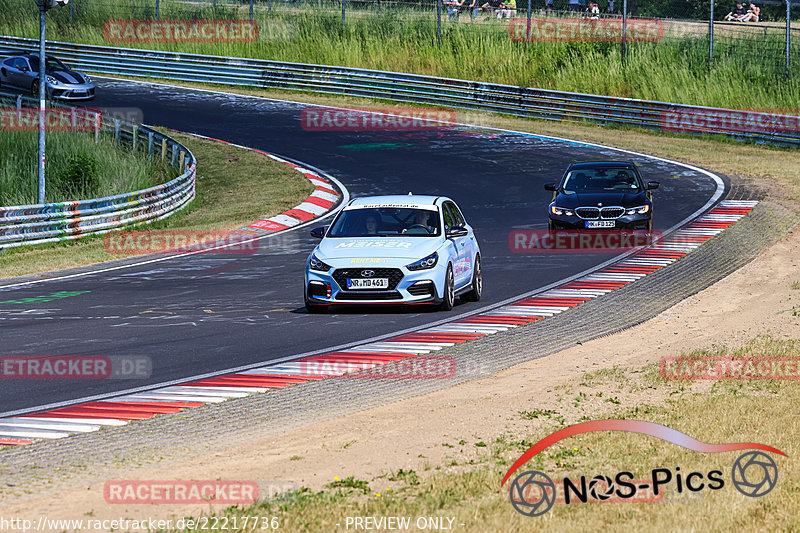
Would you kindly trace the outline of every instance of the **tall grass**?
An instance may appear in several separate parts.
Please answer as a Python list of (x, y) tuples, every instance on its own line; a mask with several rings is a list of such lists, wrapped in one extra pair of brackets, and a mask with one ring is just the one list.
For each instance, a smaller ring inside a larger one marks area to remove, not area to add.
[[(111, 139), (104, 137), (96, 145), (92, 134), (65, 132), (47, 132), (46, 181), (46, 202), (54, 202), (94, 198), (139, 190), (171, 179), (176, 172), (170, 167), (159, 162), (149, 162), (144, 155), (132, 153), (129, 149), (116, 146)], [(0, 131), (0, 206), (24, 205), (37, 203), (37, 133), (26, 131)]]
[[(444, 15), (441, 39), (437, 41), (435, 21), (430, 12), (408, 9), (374, 12), (374, 8), (348, 11), (347, 24), (342, 32), (340, 11), (327, 1), (322, 9), (310, 10), (275, 0), (273, 12), (268, 15), (263, 3), (256, 6), (255, 17), (260, 26), (260, 39), (255, 43), (149, 44), (118, 45), (217, 55), (223, 55), (390, 70), (563, 90), (723, 107), (796, 109), (800, 100), (800, 69), (795, 68), (791, 76), (786, 76), (783, 64), (783, 39), (780, 31), (718, 38), (716, 59), (709, 61), (706, 37), (669, 38), (657, 43), (631, 43), (626, 61), (622, 60), (619, 43), (521, 43), (510, 41), (507, 23), (488, 22), (471, 25), (465, 13), (460, 23), (450, 23)], [(48, 36), (52, 39), (106, 45), (101, 28), (107, 19), (152, 17), (154, 2), (138, 0), (103, 3), (81, 0), (79, 12), (71, 23), (66, 9), (50, 10)], [(0, 0), (0, 32), (19, 36), (37, 37), (38, 27), (34, 3), (29, 0)], [(247, 5), (219, 4), (215, 11), (209, 3), (186, 3), (171, 1), (161, 1), (161, 18), (248, 18)], [(800, 46), (795, 38), (794, 55), (800, 58)]]

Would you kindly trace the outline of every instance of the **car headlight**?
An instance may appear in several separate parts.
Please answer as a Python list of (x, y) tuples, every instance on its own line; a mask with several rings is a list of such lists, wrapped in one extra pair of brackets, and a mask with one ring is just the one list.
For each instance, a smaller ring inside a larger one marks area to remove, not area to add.
[(626, 212), (627, 215), (641, 214), (645, 214), (650, 211), (650, 207), (649, 205), (645, 205), (643, 206), (627, 209)]
[(82, 74), (83, 77), (86, 83), (92, 83), (92, 79), (89, 75), (85, 74)]
[(438, 260), (438, 254), (439, 253), (435, 252), (420, 260), (410, 264), (405, 267), (408, 269), (414, 271), (418, 270), (431, 269), (437, 264)]
[(573, 211), (569, 209), (564, 208), (553, 205), (552, 206), (551, 204), (550, 209), (551, 214), (560, 216), (561, 215), (571, 216), (573, 215)]
[(325, 272), (329, 271), (332, 267), (317, 258), (315, 254), (312, 254), (309, 260), (309, 264), (308, 265), (311, 270)]
[(46, 76), (46, 82), (52, 85), (59, 85), (60, 83), (58, 80), (51, 76)]

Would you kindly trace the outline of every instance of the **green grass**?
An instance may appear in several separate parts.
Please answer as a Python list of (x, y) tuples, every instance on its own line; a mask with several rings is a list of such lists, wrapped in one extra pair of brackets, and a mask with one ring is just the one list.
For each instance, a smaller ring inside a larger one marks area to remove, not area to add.
[[(617, 43), (512, 43), (505, 23), (472, 24), (443, 22), (442, 37), (437, 46), (435, 21), (430, 11), (392, 11), (375, 15), (369, 9), (351, 13), (342, 33), (340, 12), (333, 9), (318, 11), (292, 11), (276, 2), (275, 12), (268, 16), (262, 4), (256, 7), (256, 19), (260, 25), (260, 39), (255, 43), (146, 44), (120, 46), (167, 49), (176, 51), (360, 67), (488, 81), (561, 90), (727, 107), (796, 109), (800, 96), (800, 69), (789, 79), (783, 73), (783, 36), (776, 30), (765, 36), (757, 32), (746, 36), (718, 38), (716, 59), (708, 63), (706, 37), (670, 38), (658, 43), (630, 43), (628, 59), (623, 63)], [(115, 9), (108, 4), (97, 5), (86, 1), (71, 24), (66, 8), (50, 11), (48, 36), (59, 40), (109, 45), (103, 38), (102, 25), (108, 19), (153, 17), (151, 2), (121, 2)], [(34, 4), (28, 0), (0, 0), (0, 32), (27, 37), (38, 36)], [(215, 13), (208, 3), (203, 7), (175, 2), (162, 2), (161, 18), (247, 18), (246, 8), (220, 5)], [(799, 47), (795, 39), (795, 56)]]
[[(88, 133), (58, 132), (48, 132), (46, 139), (46, 202), (54, 202), (94, 198), (134, 191), (162, 183), (176, 176), (175, 172), (169, 165), (163, 164), (158, 160), (151, 162), (143, 155), (133, 153), (125, 146), (115, 146), (112, 139), (104, 135), (95, 143), (93, 135)], [(0, 206), (35, 204), (37, 199), (37, 133), (29, 131), (0, 131)]]
[[(170, 217), (149, 225), (139, 226), (137, 230), (211, 230), (230, 231), (267, 217), (280, 213), (302, 202), (313, 190), (311, 183), (300, 173), (285, 165), (256, 152), (209, 140), (169, 131), (168, 134), (189, 148), (197, 159), (196, 198), (189, 206)], [(56, 270), (123, 258), (125, 254), (112, 254), (105, 251), (103, 236), (97, 236), (61, 243), (0, 250), (0, 278)]]

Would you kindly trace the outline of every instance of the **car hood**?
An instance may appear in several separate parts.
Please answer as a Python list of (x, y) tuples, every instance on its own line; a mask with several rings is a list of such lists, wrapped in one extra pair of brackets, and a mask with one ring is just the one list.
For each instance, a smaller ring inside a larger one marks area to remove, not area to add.
[(51, 76), (62, 83), (69, 84), (83, 84), (88, 83), (84, 75), (74, 71), (68, 70), (52, 70), (46, 71), (46, 75)]
[(321, 260), (330, 259), (361, 258), (387, 258), (420, 259), (436, 251), (444, 240), (440, 237), (370, 237), (344, 238), (325, 238), (315, 250)]
[(570, 208), (575, 208), (583, 206), (588, 206), (597, 207), (600, 202), (604, 206), (636, 207), (647, 203), (645, 192), (604, 192), (602, 193), (587, 193), (565, 194), (561, 193), (556, 196), (555, 202), (559, 207)]

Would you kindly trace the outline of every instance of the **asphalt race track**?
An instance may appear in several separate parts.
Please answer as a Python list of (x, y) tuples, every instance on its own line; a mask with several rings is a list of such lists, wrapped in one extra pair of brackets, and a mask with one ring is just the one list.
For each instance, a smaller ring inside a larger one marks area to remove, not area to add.
[[(262, 240), (258, 252), (251, 255), (194, 255), (103, 273), (4, 289), (12, 281), (0, 281), (0, 346), (3, 355), (131, 355), (152, 357), (153, 373), (149, 380), (89, 380), (51, 381), (3, 380), (0, 397), (3, 413), (184, 378), (247, 364), (263, 362), (370, 338), (446, 318), (448, 314), (412, 309), (349, 310), (326, 315), (308, 315), (303, 307), (302, 282), (305, 260), (316, 242), (305, 228)], [(451, 314), (462, 314), (549, 284), (610, 259), (612, 254), (516, 254), (508, 249), (508, 233), (515, 228), (546, 228), (546, 207), (551, 197), (541, 184), (557, 180), (571, 161), (631, 158), (639, 164), (646, 180), (660, 180), (661, 188), (654, 193), (656, 230), (672, 227), (703, 206), (718, 188), (713, 178), (681, 166), (582, 144), (467, 127), (435, 132), (309, 132), (300, 127), (301, 104), (102, 79), (94, 106), (140, 107), (145, 123), (193, 132), (260, 149), (307, 163), (338, 178), (353, 196), (400, 193), (441, 194), (454, 198), (475, 230), (483, 253), (484, 296), (481, 302), (458, 304)], [(49, 295), (61, 291), (90, 291), (39, 303), (3, 303), (9, 300)]]

